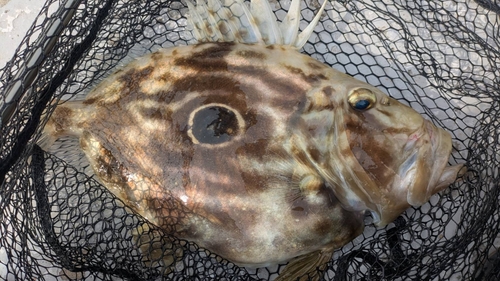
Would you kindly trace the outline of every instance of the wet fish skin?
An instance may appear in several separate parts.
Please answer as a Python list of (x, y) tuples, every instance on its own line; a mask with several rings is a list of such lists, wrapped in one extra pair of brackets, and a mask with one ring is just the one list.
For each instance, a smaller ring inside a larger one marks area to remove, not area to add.
[[(300, 119), (300, 112), (306, 108), (310, 111), (320, 110), (323, 105), (313, 105), (316, 92), (321, 91), (327, 78), (322, 72), (330, 68), (292, 49), (279, 46), (270, 47), (225, 43), (207, 43), (160, 51), (140, 59), (106, 79), (81, 102), (67, 102), (56, 109), (47, 128), (66, 126), (65, 134), (79, 135), (81, 145), (98, 176), (105, 185), (144, 217), (179, 237), (191, 240), (234, 262), (245, 265), (266, 265), (287, 260), (295, 256), (326, 247), (337, 248), (359, 235), (363, 229), (362, 212), (345, 211), (331, 190), (298, 150), (291, 138)], [(244, 122), (241, 132), (230, 142), (215, 145), (195, 143), (189, 135), (189, 117), (196, 109), (210, 104), (225, 105), (241, 116)]]
[[(314, 275), (316, 267), (323, 267), (333, 251), (347, 243), (363, 231), (363, 213), (370, 211), (377, 225), (382, 226), (390, 222), (411, 206), (418, 206), (454, 181), (463, 165), (447, 166), (451, 148), (451, 137), (412, 109), (391, 98), (374, 87), (331, 68), (297, 51), (308, 35), (299, 36), (293, 30), (277, 29), (251, 44), (238, 33), (232, 33), (233, 42), (212, 42), (201, 18), (199, 34), (207, 43), (164, 49), (137, 59), (103, 81), (82, 101), (65, 102), (57, 107), (44, 131), (53, 139), (66, 135), (80, 137), (80, 143), (96, 174), (103, 184), (137, 212), (168, 233), (190, 240), (240, 265), (263, 266), (293, 260), (278, 279), (294, 279), (308, 273)], [(278, 30), (283, 31), (298, 38), (280, 38)], [(261, 27), (253, 26), (252, 33), (259, 33)], [(265, 6), (261, 1), (256, 1), (260, 9)], [(218, 6), (215, 0), (209, 6)]]
[[(369, 85), (328, 67), (309, 57), (283, 46), (267, 46), (225, 43), (206, 43), (198, 45), (164, 49), (139, 59), (111, 76), (94, 89), (84, 101), (64, 103), (56, 109), (47, 127), (58, 134), (79, 135), (82, 147), (103, 184), (150, 221), (174, 235), (191, 240), (238, 264), (250, 266), (265, 266), (316, 251), (332, 251), (350, 241), (363, 231), (363, 212), (369, 210), (383, 218), (385, 209), (398, 215), (411, 205), (404, 196), (396, 197), (391, 189), (399, 167), (406, 159), (402, 151), (424, 147), (411, 139), (416, 131), (424, 144), (429, 130), (444, 137), (433, 141), (451, 150), (451, 138), (443, 130), (431, 126), (416, 112)], [(192, 113), (207, 106), (224, 107), (232, 110), (241, 124), (229, 141), (217, 144), (201, 143), (193, 139), (190, 122)], [(379, 102), (367, 111), (355, 110), (348, 102), (349, 95), (361, 89), (376, 96)], [(369, 156), (387, 169), (376, 175), (365, 162)], [(448, 152), (437, 153), (440, 166)], [(367, 192), (363, 189), (374, 183), (378, 189)]]

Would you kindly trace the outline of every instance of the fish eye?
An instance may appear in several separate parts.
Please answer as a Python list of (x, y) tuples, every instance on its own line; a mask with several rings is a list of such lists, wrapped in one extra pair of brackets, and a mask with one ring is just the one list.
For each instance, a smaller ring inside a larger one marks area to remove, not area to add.
[(209, 104), (198, 108), (191, 113), (189, 124), (190, 129), (189, 129), (188, 133), (194, 143), (213, 144), (219, 144), (227, 142), (231, 140), (239, 134), (241, 130), (242, 120), (241, 115), (231, 108), (225, 105), (219, 104)]
[(359, 89), (354, 89), (349, 95), (348, 101), (351, 107), (356, 110), (361, 111), (363, 111), (369, 109), (375, 105), (376, 101), (376, 95), (370, 90), (362, 88), (357, 88)]

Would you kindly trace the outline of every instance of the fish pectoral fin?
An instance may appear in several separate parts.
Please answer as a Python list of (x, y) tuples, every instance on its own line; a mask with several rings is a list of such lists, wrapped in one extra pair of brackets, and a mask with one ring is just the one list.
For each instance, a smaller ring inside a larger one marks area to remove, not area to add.
[(292, 260), (287, 264), (285, 268), (275, 280), (275, 281), (296, 280), (304, 281), (307, 280), (313, 280), (315, 281), (320, 280), (320, 272), (325, 271), (327, 262), (332, 258), (333, 251), (327, 250), (322, 250), (320, 251), (316, 251), (296, 258)]

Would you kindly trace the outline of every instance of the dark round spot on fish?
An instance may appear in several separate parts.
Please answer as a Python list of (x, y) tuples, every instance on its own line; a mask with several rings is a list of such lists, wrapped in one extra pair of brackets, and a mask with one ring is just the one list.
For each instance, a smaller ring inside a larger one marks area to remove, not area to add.
[(216, 106), (204, 108), (196, 112), (193, 119), (192, 130), (193, 135), (200, 143), (215, 144), (223, 143), (231, 140), (239, 131), (239, 126), (236, 114), (227, 108)]

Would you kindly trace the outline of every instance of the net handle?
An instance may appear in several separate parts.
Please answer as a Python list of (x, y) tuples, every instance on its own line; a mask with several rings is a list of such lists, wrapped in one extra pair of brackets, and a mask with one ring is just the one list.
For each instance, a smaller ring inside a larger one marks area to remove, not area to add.
[(58, 17), (54, 17), (32, 46), (40, 46), (33, 50), (28, 54), (28, 58), (11, 81), (16, 81), (8, 85), (2, 95), (4, 98), (4, 103), (0, 105), (0, 128), (4, 127), (10, 120), (25, 90), (31, 86), (38, 74), (40, 65), (44, 62), (47, 56), (53, 49), (62, 32), (70, 22), (82, 0), (68, 0), (65, 4), (60, 6), (54, 14), (61, 15)]

